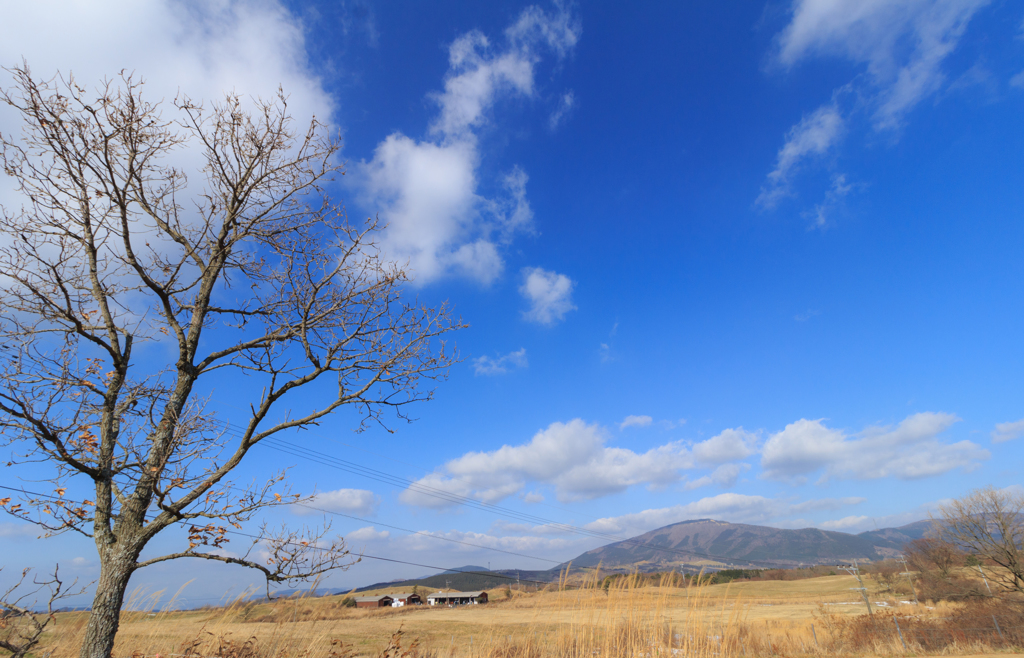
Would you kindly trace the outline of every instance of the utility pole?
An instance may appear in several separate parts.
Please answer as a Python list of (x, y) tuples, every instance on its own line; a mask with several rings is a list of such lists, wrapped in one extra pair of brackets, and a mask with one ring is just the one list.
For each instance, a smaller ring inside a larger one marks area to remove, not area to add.
[(978, 570), (981, 574), (986, 585), (987, 591), (991, 597), (991, 589), (989, 583), (981, 565), (976, 565)]
[(916, 587), (913, 581), (912, 574), (907, 565), (905, 555), (900, 555), (898, 560), (903, 565), (904, 571), (900, 573), (907, 578), (911, 586), (914, 597), (914, 601), (915, 605), (920, 605), (916, 591)]
[(843, 570), (855, 576), (860, 586), (859, 588), (850, 588), (854, 590), (859, 590), (865, 602), (869, 614), (873, 614), (873, 612), (867, 590), (864, 584), (855, 559), (852, 566), (839, 567)]

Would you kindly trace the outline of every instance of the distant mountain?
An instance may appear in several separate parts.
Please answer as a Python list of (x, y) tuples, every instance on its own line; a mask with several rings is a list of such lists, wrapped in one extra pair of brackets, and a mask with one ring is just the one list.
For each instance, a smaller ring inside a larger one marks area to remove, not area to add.
[(876, 560), (897, 554), (908, 541), (924, 536), (931, 522), (919, 522), (900, 527), (868, 532), (857, 535), (811, 528), (793, 530), (701, 519), (682, 522), (663, 527), (624, 541), (616, 542), (584, 553), (572, 561), (573, 567), (594, 567), (599, 564), (610, 570), (638, 570), (646, 572), (676, 569), (685, 569), (741, 567), (747, 568), (772, 567), (790, 568), (805, 565), (848, 563), (854, 560)]
[[(898, 527), (864, 532), (857, 535), (814, 528), (784, 529), (703, 519), (672, 524), (629, 539), (588, 551), (571, 561), (573, 569), (601, 566), (604, 571), (617, 572), (638, 570), (643, 572), (734, 568), (789, 568), (814, 565), (843, 564), (856, 560), (877, 560), (898, 555), (909, 542), (924, 537), (932, 526), (932, 521), (921, 521)], [(447, 587), (464, 591), (503, 588), (518, 577), (523, 583), (556, 581), (567, 563), (546, 571), (489, 570), (476, 565), (469, 565), (424, 578), (375, 583), (358, 589), (362, 591), (380, 589), (411, 589), (414, 585), (429, 591)]]

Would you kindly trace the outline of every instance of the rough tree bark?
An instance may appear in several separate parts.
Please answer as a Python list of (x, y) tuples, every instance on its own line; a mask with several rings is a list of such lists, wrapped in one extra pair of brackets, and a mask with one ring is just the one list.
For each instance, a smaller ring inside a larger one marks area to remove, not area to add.
[[(40, 82), (23, 66), (10, 71), (16, 82), (0, 99), (22, 114), (23, 134), (0, 136), (0, 163), (21, 194), (22, 208), (4, 207), (0, 217), (0, 437), (11, 449), (11, 462), (43, 462), (52, 465), (52, 493), (0, 499), (3, 509), (52, 533), (78, 532), (95, 539), (101, 569), (81, 657), (106, 658), (111, 654), (125, 593), (133, 573), (148, 565), (183, 558), (214, 560), (259, 569), (270, 583), (313, 578), (352, 563), (342, 539), (324, 540), (328, 527), (297, 531), (262, 526), (241, 558), (216, 551), (262, 509), (297, 502), (280, 471), (265, 482), (236, 487), (229, 476), (256, 445), (266, 438), (313, 425), (343, 406), (359, 411), (359, 427), (384, 422), (387, 409), (406, 421), (405, 405), (433, 396), (428, 384), (445, 376), (455, 354), (444, 343), (445, 334), (463, 326), (444, 304), (433, 308), (406, 303), (400, 298), (408, 273), (381, 254), (374, 243), (379, 227), (373, 219), (354, 227), (324, 189), (333, 174), (344, 173), (333, 163), (339, 146), (315, 119), (305, 132), (294, 134), (285, 97), (248, 104), (236, 96), (208, 108), (179, 97), (166, 110), (145, 100), (142, 83), (129, 74), (89, 92), (69, 77)], [(248, 413), (233, 430), (209, 408), (209, 395), (219, 386), (252, 392)], [(151, 539), (171, 527), (189, 535), (182, 551), (140, 560)]]

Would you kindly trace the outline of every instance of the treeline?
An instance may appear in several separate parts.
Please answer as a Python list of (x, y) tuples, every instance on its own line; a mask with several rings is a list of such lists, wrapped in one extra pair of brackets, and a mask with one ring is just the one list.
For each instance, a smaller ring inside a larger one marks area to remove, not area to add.
[(662, 572), (618, 574), (609, 574), (602, 579), (602, 587), (607, 588), (617, 584), (623, 584), (623, 580), (629, 580), (632, 587), (665, 586), (686, 587), (694, 585), (722, 584), (737, 581), (792, 581), (832, 575), (836, 575), (835, 567), (826, 566), (813, 566), (804, 568), (788, 569), (727, 569), (694, 573)]

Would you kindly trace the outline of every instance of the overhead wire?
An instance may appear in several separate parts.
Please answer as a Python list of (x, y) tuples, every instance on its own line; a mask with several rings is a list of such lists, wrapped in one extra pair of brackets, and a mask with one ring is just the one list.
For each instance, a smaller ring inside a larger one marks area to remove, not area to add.
[[(565, 532), (612, 542), (628, 544), (675, 555), (699, 557), (716, 560), (775, 566), (786, 563), (781, 561), (746, 559), (672, 548), (617, 535), (596, 531), (495, 505), (426, 485), (413, 480), (368, 467), (302, 446), (298, 446), (276, 437), (267, 437), (256, 444), (336, 469), (390, 485), (403, 487), (422, 494), (460, 505), (520, 521), (547, 526)], [(242, 435), (240, 429), (226, 421), (217, 421), (225, 427), (225, 432), (239, 439)]]
[[(508, 576), (496, 572), (467, 570), (442, 567), (364, 553), (357, 554), (362, 558), (432, 569), (446, 572), (488, 576), (504, 580), (533, 583), (541, 585), (548, 585), (551, 581), (542, 581), (514, 576)], [(0, 485), (0, 489), (7, 490), (53, 500), (67, 500), (67, 499), (49, 494), (36, 492)], [(265, 538), (238, 530), (225, 530), (225, 533), (242, 536), (258, 541)], [(312, 544), (304, 544), (300, 542), (286, 541), (285, 544), (300, 546), (313, 550), (328, 551), (332, 550)], [(189, 524), (186, 520), (176, 521), (182, 525)]]

